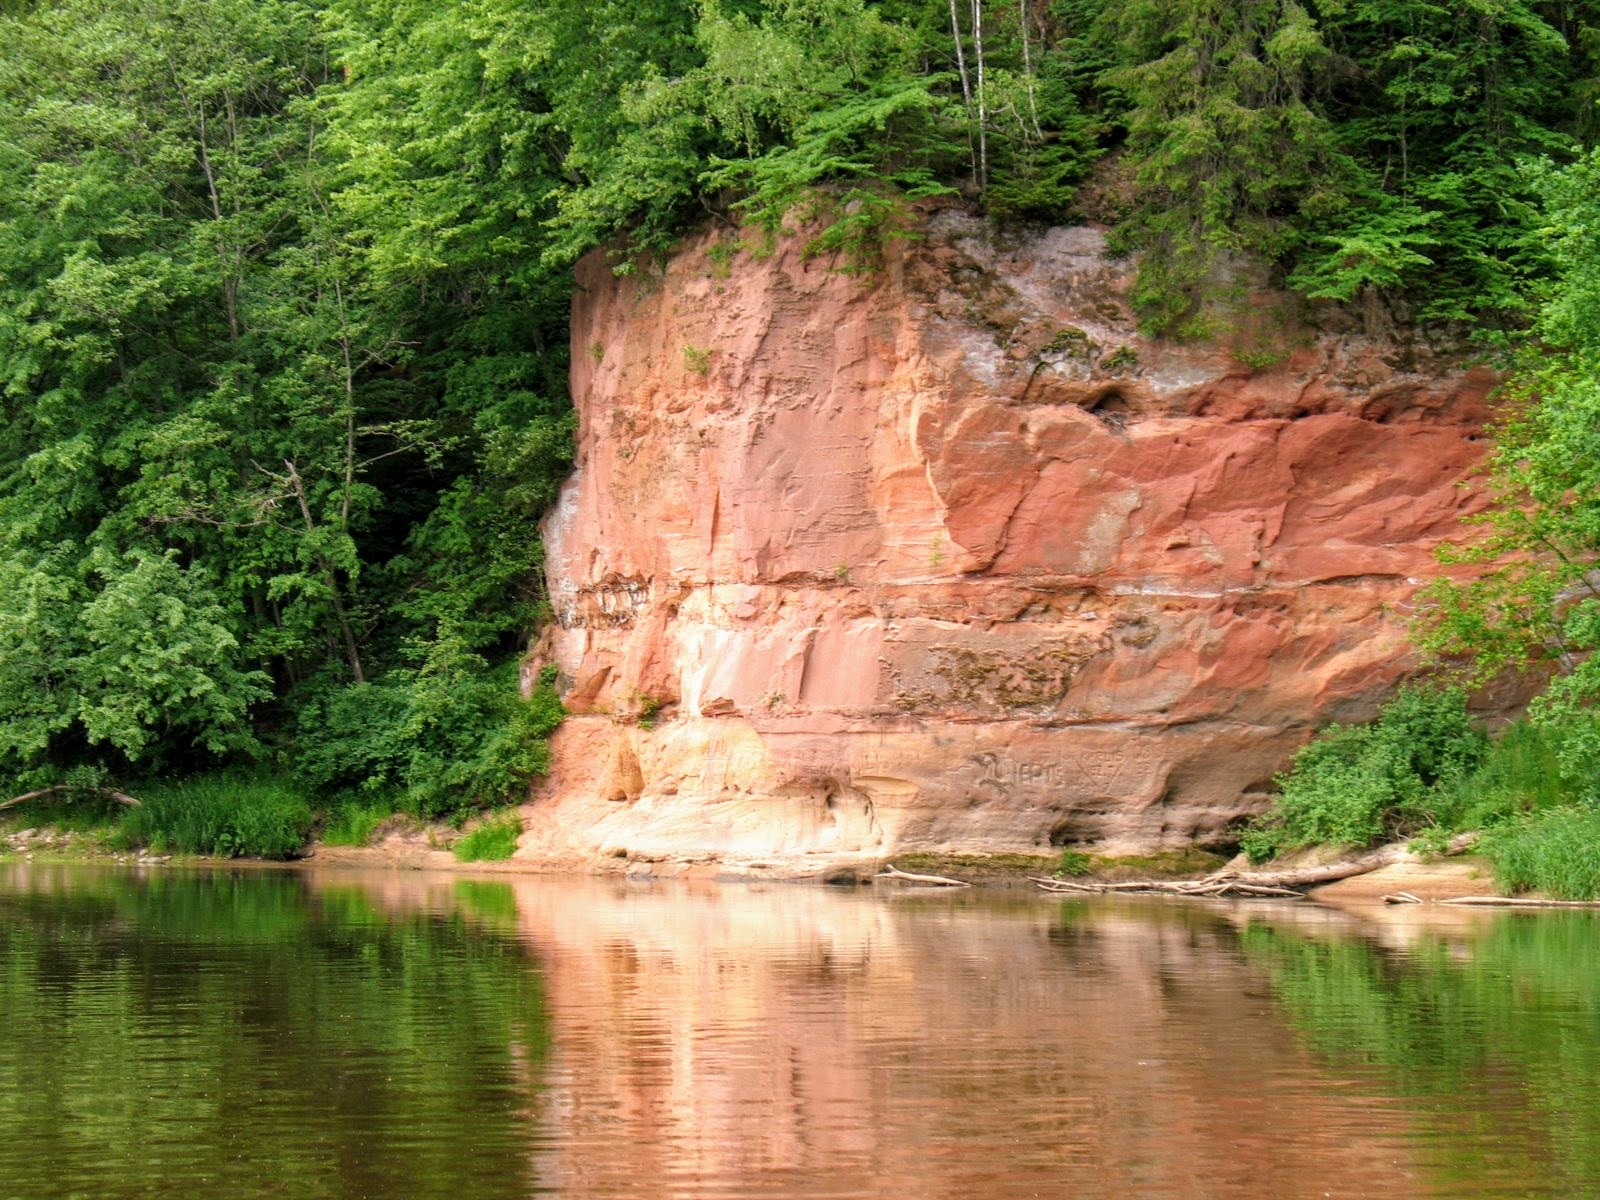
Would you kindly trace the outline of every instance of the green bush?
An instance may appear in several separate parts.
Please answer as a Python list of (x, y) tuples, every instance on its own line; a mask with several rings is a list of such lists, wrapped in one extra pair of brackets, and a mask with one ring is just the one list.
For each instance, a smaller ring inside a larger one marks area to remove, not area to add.
[(292, 858), (304, 846), (312, 823), (312, 811), (303, 794), (281, 779), (236, 775), (213, 775), (179, 781), (148, 784), (140, 790), (141, 806), (127, 811), (117, 834), (124, 845), (146, 845), (155, 850), (229, 857), (247, 856), (274, 859)]
[(508, 859), (514, 854), (522, 828), (521, 818), (513, 811), (501, 811), (489, 815), (454, 844), (453, 851), (458, 861), (498, 861)]
[(401, 780), (406, 753), (402, 732), (408, 709), (406, 690), (387, 680), (344, 685), (303, 700), (299, 707), (298, 724), (289, 746), (292, 769), (309, 790), (320, 796), (355, 796), (396, 795), (403, 790)]
[(1520, 815), (1485, 832), (1479, 847), (1492, 863), (1499, 883), (1511, 890), (1536, 889), (1558, 899), (1585, 900), (1600, 897), (1600, 811), (1566, 804), (1559, 807)]
[(548, 766), (547, 738), (565, 715), (552, 684), (543, 681), (526, 701), (518, 694), (517, 663), (492, 668), (480, 657), (446, 642), (432, 647), (420, 668), (391, 670), (381, 681), (345, 686), (305, 705), (293, 748), (296, 773), (317, 794), (364, 796), (355, 804), (380, 799), (428, 820), (463, 813), (510, 800)]
[(1484, 759), (1485, 736), (1468, 722), (1462, 692), (1411, 687), (1400, 690), (1370, 725), (1335, 727), (1318, 736), (1296, 755), (1292, 769), (1276, 779), (1281, 793), (1273, 811), (1252, 824), (1241, 837), (1241, 848), (1257, 862), (1299, 847), (1318, 844), (1361, 846), (1440, 823), (1459, 783)]

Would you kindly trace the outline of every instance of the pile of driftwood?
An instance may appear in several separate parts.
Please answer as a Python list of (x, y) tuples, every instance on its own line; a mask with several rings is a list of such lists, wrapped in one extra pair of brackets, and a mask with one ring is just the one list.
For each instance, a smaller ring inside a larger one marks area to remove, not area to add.
[[(1217, 897), (1304, 898), (1302, 889), (1356, 876), (1399, 862), (1421, 860), (1403, 844), (1394, 844), (1355, 858), (1318, 866), (1269, 870), (1222, 870), (1197, 879), (1106, 882), (1053, 878), (1037, 878), (1033, 880), (1041, 889), (1054, 893), (1153, 893)], [(1476, 832), (1456, 835), (1440, 852), (1445, 855), (1459, 854), (1476, 842)]]

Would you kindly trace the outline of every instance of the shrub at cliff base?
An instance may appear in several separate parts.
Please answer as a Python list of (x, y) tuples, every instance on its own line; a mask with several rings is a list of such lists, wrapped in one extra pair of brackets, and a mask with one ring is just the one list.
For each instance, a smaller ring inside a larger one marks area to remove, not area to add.
[(1331, 728), (1300, 750), (1290, 771), (1277, 778), (1281, 794), (1273, 810), (1246, 830), (1240, 845), (1256, 863), (1296, 848), (1313, 845), (1362, 846), (1438, 824), (1445, 809), (1453, 807), (1453, 788), (1483, 761), (1487, 739), (1467, 719), (1464, 696), (1458, 691), (1409, 688), (1401, 690), (1372, 724)]
[[(400, 810), (428, 820), (503, 803), (548, 766), (547, 738), (565, 715), (550, 679), (543, 680), (528, 700), (519, 696), (515, 662), (492, 668), (480, 656), (462, 653), (433, 657), (420, 669), (391, 671), (383, 680), (336, 689), (302, 706), (299, 729), (291, 744), (292, 765), (297, 777), (315, 794), (335, 797), (334, 814), (353, 808)], [(344, 818), (334, 820), (342, 835)]]
[(1419, 834), (1418, 849), (1438, 848), (1455, 832), (1482, 830), (1481, 851), (1491, 861), (1500, 884), (1511, 890), (1535, 889), (1562, 900), (1600, 897), (1600, 811), (1595, 805), (1593, 781), (1562, 769), (1573, 758), (1568, 746), (1593, 739), (1594, 722), (1574, 718), (1518, 721), (1491, 742), (1469, 723), (1460, 691), (1414, 688), (1402, 690), (1371, 725), (1330, 728), (1301, 750), (1290, 771), (1277, 778), (1281, 793), (1272, 810), (1245, 831), (1240, 844), (1255, 863), (1303, 847), (1325, 845), (1363, 848), (1382, 840)]
[(1455, 830), (1483, 829), (1520, 813), (1547, 809), (1575, 802), (1582, 794), (1582, 781), (1563, 771), (1561, 757), (1575, 733), (1571, 723), (1536, 722), (1524, 719), (1509, 726), (1490, 743), (1479, 766), (1451, 788), (1448, 800), (1437, 820)]
[(394, 805), (382, 798), (366, 803), (350, 799), (328, 813), (318, 840), (329, 846), (366, 846), (383, 822), (395, 812)]

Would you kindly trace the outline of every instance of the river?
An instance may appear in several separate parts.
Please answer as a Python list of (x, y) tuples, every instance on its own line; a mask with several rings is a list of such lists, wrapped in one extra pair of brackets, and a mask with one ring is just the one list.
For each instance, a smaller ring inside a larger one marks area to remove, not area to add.
[(1567, 1197), (1600, 1195), (1600, 916), (1410, 909), (1351, 914), (1320, 906), (852, 889), (361, 872), (62, 867), (0, 864), (0, 1195), (9, 1198), (240, 1197), (642, 1197), (659, 1200), (729, 1197)]

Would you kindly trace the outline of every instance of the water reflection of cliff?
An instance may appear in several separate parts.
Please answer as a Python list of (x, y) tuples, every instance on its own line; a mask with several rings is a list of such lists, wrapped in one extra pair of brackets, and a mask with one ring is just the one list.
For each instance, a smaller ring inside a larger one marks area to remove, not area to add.
[(1364, 1095), (1326, 1088), (1312, 1056), (1277, 1012), (1265, 972), (1245, 959), (1234, 926), (1218, 911), (1163, 905), (1056, 905), (1029, 897), (875, 897), (798, 887), (716, 889), (525, 880), (508, 883), (522, 935), (545, 967), (552, 1045), (534, 1107), (541, 1116), (532, 1183), (572, 1196), (1295, 1196), (1417, 1194), (1405, 1142), (1407, 1115)]

